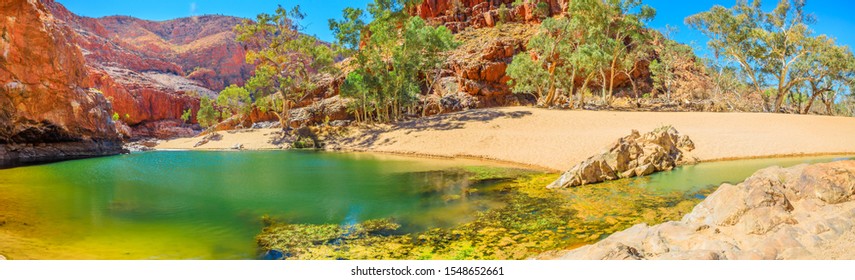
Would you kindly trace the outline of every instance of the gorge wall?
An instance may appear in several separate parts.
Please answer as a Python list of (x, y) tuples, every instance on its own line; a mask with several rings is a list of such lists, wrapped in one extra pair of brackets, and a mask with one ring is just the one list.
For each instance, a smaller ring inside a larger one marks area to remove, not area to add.
[[(562, 15), (570, 2), (563, 0), (526, 1), (521, 5), (513, 6), (514, 0), (426, 0), (409, 11), (411, 15), (421, 17), (434, 25), (446, 26), (463, 45), (449, 53), (442, 79), (437, 87), (425, 97), (429, 113), (440, 113), (465, 109), (501, 106), (530, 105), (536, 102), (532, 96), (513, 93), (508, 83), (510, 79), (505, 72), (515, 55), (527, 52), (528, 41), (538, 32), (540, 21), (546, 17)], [(710, 79), (696, 63), (694, 57), (687, 57), (673, 73), (683, 81), (674, 86), (672, 95), (678, 100), (690, 100), (701, 93), (708, 91)], [(615, 97), (638, 97), (653, 90), (649, 60), (637, 61), (637, 69), (630, 74), (639, 91), (633, 93), (632, 82), (627, 75), (620, 74), (615, 77)], [(611, 109), (639, 110), (641, 106), (651, 110), (707, 110), (710, 108), (684, 108), (679, 104), (671, 107), (646, 104), (610, 104)], [(651, 58), (656, 58), (664, 45), (661, 36), (655, 36)], [(589, 85), (595, 95), (603, 86), (599, 79), (593, 79)], [(582, 77), (577, 77), (576, 85), (579, 89), (584, 82)], [(591, 109), (603, 109), (595, 106), (585, 107)]]
[(145, 137), (167, 138), (193, 135), (194, 131), (185, 127), (180, 117), (186, 109), (197, 113), (200, 96), (215, 97), (216, 92), (231, 84), (242, 85), (251, 74), (253, 68), (245, 63), (245, 49), (234, 40), (235, 34), (232, 29), (243, 20), (235, 17), (211, 15), (162, 21), (149, 21), (126, 16), (112, 16), (100, 18), (83, 17), (72, 13), (60, 4), (52, 0), (41, 0), (56, 20), (57, 24), (69, 27), (71, 32), (67, 35), (71, 43), (76, 44), (83, 51), (86, 67), (87, 77), (92, 87), (98, 90), (112, 103), (113, 111), (120, 116), (120, 120), (133, 128), (126, 137), (136, 138)]
[(51, 15), (42, 2), (21, 0), (0, 1), (0, 85), (0, 166), (74, 158), (116, 154), (122, 151), (121, 142), (110, 118), (111, 106), (103, 95), (89, 89), (88, 73), (82, 51), (69, 39), (73, 31)]

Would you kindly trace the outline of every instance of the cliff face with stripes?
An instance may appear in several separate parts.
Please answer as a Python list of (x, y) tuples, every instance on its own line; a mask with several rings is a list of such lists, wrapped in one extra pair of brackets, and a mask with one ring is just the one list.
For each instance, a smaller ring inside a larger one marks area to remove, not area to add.
[(244, 19), (234, 17), (213, 15), (183, 18), (164, 21), (151, 21), (125, 16), (114, 16), (95, 18), (78, 16), (52, 0), (40, 0), (59, 25), (67, 26), (72, 32), (67, 34), (70, 42), (78, 46), (84, 55), (87, 77), (92, 87), (100, 91), (112, 103), (113, 111), (120, 116), (120, 121), (130, 126), (130, 133), (127, 137), (153, 137), (166, 138), (192, 135), (194, 130), (181, 127), (180, 117), (185, 110), (198, 111), (200, 96), (212, 96), (230, 84), (243, 85), (253, 68), (245, 63), (245, 49), (234, 40), (233, 28)]

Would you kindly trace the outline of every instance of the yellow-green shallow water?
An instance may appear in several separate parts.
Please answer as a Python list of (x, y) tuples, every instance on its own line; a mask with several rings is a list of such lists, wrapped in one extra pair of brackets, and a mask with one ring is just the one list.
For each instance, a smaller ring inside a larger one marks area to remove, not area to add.
[[(417, 231), (435, 227), (449, 227), (472, 219), (474, 213), (504, 205), (500, 195), (490, 192), (491, 182), (474, 182), (459, 170), (486, 168), (479, 162), (391, 157), (374, 155), (281, 151), (247, 152), (183, 152), (150, 152), (0, 170), (0, 253), (14, 259), (256, 259), (260, 257), (254, 238), (261, 230), (261, 217), (267, 215), (292, 223), (326, 224), (331, 223), (350, 224), (369, 219), (392, 217), (404, 225), (404, 230)], [(631, 185), (663, 192), (694, 192), (725, 182), (738, 182), (762, 167), (836, 160), (844, 157), (807, 157), (801, 158), (766, 159), (705, 163), (626, 182)]]

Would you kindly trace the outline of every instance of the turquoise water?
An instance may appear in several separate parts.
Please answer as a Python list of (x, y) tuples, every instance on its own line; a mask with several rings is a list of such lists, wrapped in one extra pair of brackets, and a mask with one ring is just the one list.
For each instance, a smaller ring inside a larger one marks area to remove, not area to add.
[(474, 213), (495, 205), (487, 195), (467, 195), (465, 199), (458, 199), (470, 183), (462, 173), (441, 171), (471, 165), (470, 162), (365, 155), (305, 152), (150, 152), (0, 170), (0, 193), (25, 198), (30, 210), (38, 213), (33, 231), (52, 244), (101, 250), (95, 258), (190, 259), (251, 259), (259, 257), (253, 237), (261, 230), (261, 217), (265, 215), (291, 223), (353, 223), (367, 219), (394, 217), (413, 230), (452, 225), (466, 220)]
[(702, 189), (726, 183), (737, 184), (758, 170), (772, 166), (792, 167), (799, 164), (828, 162), (855, 158), (851, 156), (814, 156), (812, 157), (798, 157), (754, 159), (712, 162), (679, 167), (671, 171), (654, 174), (642, 179), (634, 180), (633, 185), (663, 192), (673, 191), (688, 192), (696, 192)]
[[(459, 169), (482, 165), (484, 162), (420, 159), (373, 155), (285, 151), (247, 152), (182, 152), (150, 152), (0, 170), (0, 204), (0, 217), (7, 224), (0, 227), (0, 253), (15, 258), (60, 259), (254, 259), (260, 257), (254, 238), (261, 228), (261, 217), (267, 215), (279, 220), (295, 223), (353, 223), (368, 219), (393, 217), (411, 231), (454, 225), (471, 219), (476, 212), (504, 204), (487, 190), (492, 183), (474, 183)], [(703, 163), (628, 181), (631, 185), (666, 192), (691, 192), (728, 182), (739, 182), (757, 170), (772, 165), (790, 166), (801, 163), (831, 161), (843, 157), (808, 157)], [(4, 230), (15, 234), (16, 238), (4, 237)], [(474, 187), (483, 191), (470, 192)]]

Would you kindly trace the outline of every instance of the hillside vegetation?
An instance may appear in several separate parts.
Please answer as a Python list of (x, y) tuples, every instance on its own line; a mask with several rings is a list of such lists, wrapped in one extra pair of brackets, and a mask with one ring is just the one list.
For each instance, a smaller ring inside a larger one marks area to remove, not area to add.
[(331, 44), (319, 43), (318, 39), (299, 33), (303, 15), (298, 8), (290, 12), (280, 7), (274, 15), (260, 14), (255, 21), (246, 21), (236, 29), (237, 40), (250, 49), (246, 59), (255, 66), (255, 74), (245, 86), (253, 110), (226, 110), (222, 117), (246, 121), (254, 111), (273, 111), (284, 128), (296, 127), (343, 119), (365, 123), (398, 121), (410, 118), (475, 108), (522, 105), (570, 109), (647, 111), (740, 111), (809, 114), (852, 115), (855, 107), (855, 57), (847, 46), (839, 45), (832, 36), (812, 32), (813, 15), (804, 9), (805, 1), (780, 1), (771, 12), (763, 10), (758, 2), (739, 1), (732, 7), (713, 6), (710, 10), (686, 18), (686, 25), (707, 35), (715, 59), (699, 58), (693, 49), (670, 39), (679, 29), (654, 30), (646, 24), (656, 16), (656, 10), (639, 0), (519, 1), (429, 1), (375, 0), (364, 9), (348, 8), (328, 23), (337, 40)]

